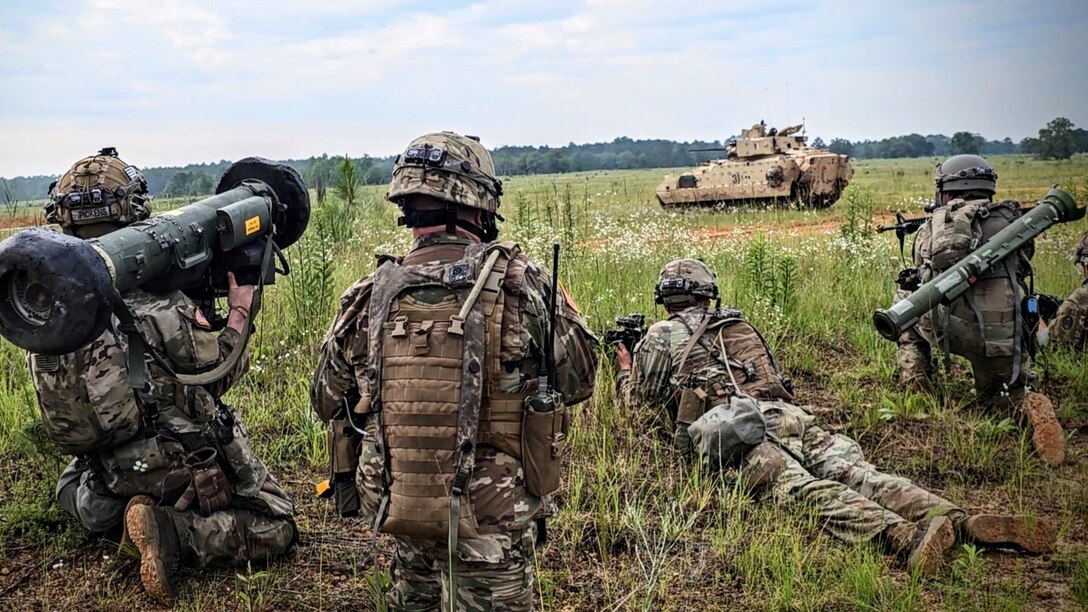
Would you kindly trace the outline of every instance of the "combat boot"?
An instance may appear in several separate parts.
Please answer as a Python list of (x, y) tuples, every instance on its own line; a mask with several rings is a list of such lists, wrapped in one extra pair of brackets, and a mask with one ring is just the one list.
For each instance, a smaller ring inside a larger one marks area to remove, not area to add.
[(947, 516), (939, 516), (932, 519), (922, 520), (915, 523), (904, 523), (890, 527), (885, 532), (886, 543), (892, 552), (906, 559), (906, 567), (910, 572), (918, 571), (927, 575), (935, 573), (941, 566), (945, 552), (951, 548), (955, 539), (952, 521)]
[(125, 529), (126, 535), (141, 553), (141, 580), (146, 590), (153, 598), (168, 604), (173, 602), (176, 597), (175, 581), (180, 567), (180, 546), (177, 532), (167, 510), (156, 506), (151, 498), (144, 496), (137, 496), (131, 500), (126, 508), (125, 521)]
[(1048, 465), (1055, 466), (1059, 465), (1064, 461), (1065, 437), (1061, 426), (1057, 419), (1051, 401), (1043, 394), (1036, 392), (1029, 392), (1023, 402), (1023, 410), (1032, 428), (1032, 442), (1037, 453)]
[(1012, 548), (1031, 553), (1043, 553), (1050, 552), (1055, 548), (1056, 534), (1053, 524), (1042, 518), (1030, 518), (1019, 516), (1009, 516), (986, 514), (968, 516), (956, 526), (964, 539), (980, 544), (993, 547)]

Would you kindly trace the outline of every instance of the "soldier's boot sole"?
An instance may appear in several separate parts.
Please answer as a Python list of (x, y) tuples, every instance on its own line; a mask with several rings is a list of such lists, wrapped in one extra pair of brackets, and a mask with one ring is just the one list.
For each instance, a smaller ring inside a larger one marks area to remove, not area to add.
[(968, 517), (964, 524), (964, 530), (969, 538), (975, 542), (990, 546), (1014, 548), (1031, 553), (1043, 553), (1050, 552), (1054, 549), (1056, 534), (1054, 527), (1050, 522), (1043, 519), (1029, 519), (1024, 517), (981, 514)]
[(173, 576), (176, 571), (176, 542), (169, 541), (173, 525), (163, 525), (164, 517), (156, 517), (155, 506), (140, 504), (134, 505), (131, 501), (126, 511), (125, 522), (126, 533), (141, 554), (141, 565), (140, 569), (141, 581), (145, 589), (153, 598), (168, 604), (173, 603), (176, 598), (176, 591), (172, 583)]
[[(126, 506), (125, 513), (125, 518), (135, 506), (156, 506), (157, 504), (154, 498), (147, 495), (138, 495), (131, 498)], [(119, 552), (127, 544), (131, 544), (132, 541), (128, 533), (127, 525), (122, 525), (122, 534), (118, 548)]]
[(954, 530), (952, 521), (947, 516), (940, 516), (934, 518), (925, 524), (924, 531), (916, 541), (907, 559), (907, 569), (912, 572), (917, 571), (926, 575), (932, 575), (939, 570), (943, 562), (944, 555), (953, 545), (955, 538)]
[(1032, 392), (1027, 395), (1024, 404), (1024, 410), (1032, 427), (1032, 441), (1037, 453), (1048, 465), (1055, 466), (1059, 465), (1064, 461), (1065, 447), (1065, 437), (1061, 426), (1057, 419), (1051, 401), (1043, 394)]

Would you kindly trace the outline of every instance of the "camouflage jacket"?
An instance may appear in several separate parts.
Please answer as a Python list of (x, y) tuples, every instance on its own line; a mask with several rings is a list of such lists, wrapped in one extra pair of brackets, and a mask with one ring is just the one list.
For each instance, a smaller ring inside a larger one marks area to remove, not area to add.
[[(685, 386), (707, 387), (713, 384), (731, 388), (734, 382), (747, 394), (760, 399), (793, 401), (792, 395), (787, 391), (776, 361), (757, 330), (745, 320), (740, 310), (724, 309), (710, 312), (696, 305), (651, 326), (634, 351), (632, 369), (617, 376), (617, 393), (623, 403), (629, 406), (646, 405), (665, 408), (672, 420), (676, 419), (681, 390)], [(721, 334), (722, 348), (700, 344), (695, 344), (687, 358), (686, 374), (679, 371), (684, 352), (703, 319), (709, 315), (732, 320)]]
[(1050, 336), (1055, 343), (1067, 346), (1076, 350), (1088, 350), (1088, 277), (1082, 285), (1076, 289), (1063, 301), (1051, 326)]
[[(548, 276), (534, 263), (519, 253), (510, 263), (502, 286), (505, 296), (501, 333), (499, 386), (502, 393), (516, 393), (536, 384), (547, 324), (546, 303), (550, 285)], [(342, 309), (327, 334), (311, 388), (311, 398), (315, 412), (324, 421), (335, 418), (359, 399), (360, 389), (367, 389), (366, 373), (368, 358), (368, 309), (371, 278), (367, 275), (347, 290), (341, 300)], [(498, 517), (489, 527), (506, 532), (523, 528), (531, 517), (540, 513), (542, 501), (528, 494), (520, 484), (521, 470), (519, 462), (487, 445), (480, 445), (477, 450), (476, 470), (469, 488), (477, 500), (477, 515)], [(557, 389), (568, 406), (582, 402), (592, 396), (596, 374), (598, 342), (570, 298), (559, 303), (555, 347)], [(469, 243), (464, 237), (441, 233), (417, 239), (401, 265), (456, 261)], [(376, 415), (371, 413), (364, 418), (367, 435), (364, 439), (360, 470), (367, 470), (368, 448), (372, 448), (377, 434)], [(435, 298), (427, 287), (408, 291), (408, 298), (431, 304)], [(481, 474), (496, 473), (495, 463), (501, 463), (507, 477), (481, 482)], [(505, 507), (501, 509), (483, 507), (492, 503)], [(364, 489), (377, 483), (363, 481)], [(512, 467), (518, 473), (507, 474), (506, 468)], [(521, 282), (510, 282), (512, 278), (520, 278)]]
[[(180, 493), (176, 488), (187, 482), (188, 475), (181, 463), (188, 451), (207, 444), (206, 430), (220, 412), (216, 400), (237, 381), (249, 365), (247, 356), (224, 379), (203, 387), (190, 387), (179, 383), (147, 357), (150, 394), (135, 402), (138, 409), (136, 431), (122, 442), (82, 453), (113, 493), (123, 496), (149, 494), (164, 499)], [(126, 419), (124, 404), (135, 395), (128, 385), (124, 353), (127, 343), (123, 334), (116, 331), (116, 318), (110, 328), (89, 345), (49, 366), (46, 359), (35, 354), (28, 359), (41, 410), (53, 437), (79, 438), (82, 430), (104, 428), (104, 418)], [(212, 369), (220, 363), (240, 339), (240, 335), (229, 327), (217, 336), (210, 331), (206, 319), (184, 294), (177, 292), (157, 296), (135, 288), (123, 294), (124, 301), (135, 318), (146, 343), (178, 373), (193, 374)], [(242, 423), (235, 417), (232, 430), (236, 443), (219, 448), (240, 481), (235, 483), (236, 493), (256, 496), (268, 472), (250, 451)], [(88, 402), (118, 407), (115, 415), (86, 409)]]

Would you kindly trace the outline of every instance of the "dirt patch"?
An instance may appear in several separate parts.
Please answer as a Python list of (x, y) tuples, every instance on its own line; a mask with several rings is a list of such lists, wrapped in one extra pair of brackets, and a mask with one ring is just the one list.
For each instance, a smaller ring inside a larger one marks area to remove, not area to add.
[[(750, 238), (761, 234), (767, 236), (779, 236), (783, 235), (800, 236), (824, 235), (837, 233), (840, 226), (845, 219), (840, 216), (816, 220), (801, 220), (786, 222), (769, 222), (721, 227), (695, 229), (691, 232), (696, 238), (711, 241), (722, 239)], [(879, 214), (874, 216), (873, 223), (874, 228), (881, 225), (895, 224), (895, 216), (891, 214)]]
[(0, 217), (0, 229), (5, 229), (29, 227), (38, 226), (44, 224), (44, 220), (41, 215), (27, 215), (15, 216), (5, 215)]

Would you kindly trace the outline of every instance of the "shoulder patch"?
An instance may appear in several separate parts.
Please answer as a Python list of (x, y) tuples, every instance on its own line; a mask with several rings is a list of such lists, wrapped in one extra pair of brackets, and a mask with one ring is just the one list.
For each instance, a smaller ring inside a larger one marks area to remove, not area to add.
[(197, 327), (207, 330), (211, 330), (211, 325), (210, 323), (202, 312), (200, 308), (195, 307), (193, 312), (194, 316), (193, 320)]

